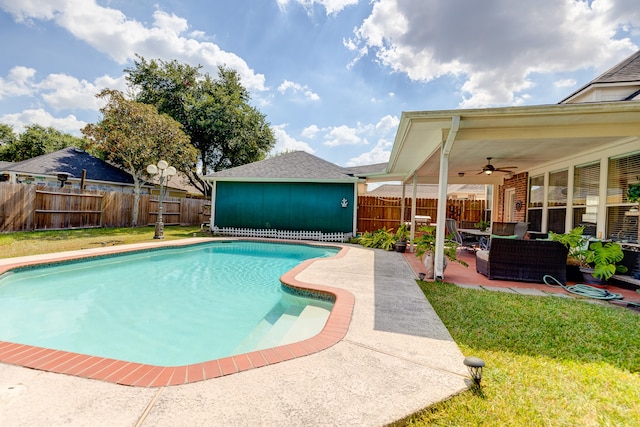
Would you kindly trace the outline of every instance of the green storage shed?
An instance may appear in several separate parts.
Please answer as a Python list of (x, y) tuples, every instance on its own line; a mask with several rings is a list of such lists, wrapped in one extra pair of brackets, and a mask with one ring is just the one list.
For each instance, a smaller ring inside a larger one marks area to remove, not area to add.
[(268, 229), (292, 231), (309, 231), (325, 233), (342, 233), (355, 235), (357, 220), (357, 185), (364, 180), (355, 176), (348, 168), (344, 168), (302, 151), (283, 154), (264, 160), (214, 173), (203, 177), (212, 183), (212, 193), (211, 228), (255, 229), (260, 230)]

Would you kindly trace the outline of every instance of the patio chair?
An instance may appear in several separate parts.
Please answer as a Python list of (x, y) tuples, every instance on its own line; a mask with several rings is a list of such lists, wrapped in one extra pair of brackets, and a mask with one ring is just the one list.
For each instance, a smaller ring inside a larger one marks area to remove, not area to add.
[(455, 219), (449, 218), (445, 218), (445, 224), (446, 232), (447, 236), (451, 236), (452, 240), (458, 244), (460, 248), (472, 251), (475, 251), (479, 244), (479, 242), (476, 236), (472, 236), (459, 232), (457, 228), (457, 224)]

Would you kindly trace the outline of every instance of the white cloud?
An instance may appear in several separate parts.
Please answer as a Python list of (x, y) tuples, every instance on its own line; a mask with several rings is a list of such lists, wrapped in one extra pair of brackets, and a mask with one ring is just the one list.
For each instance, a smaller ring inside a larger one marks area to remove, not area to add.
[(104, 88), (118, 89), (123, 91), (127, 88), (124, 76), (116, 78), (106, 75), (99, 77), (93, 82), (83, 80), (64, 74), (50, 74), (40, 81), (35, 79), (36, 70), (19, 66), (11, 69), (6, 79), (0, 78), (0, 98), (27, 96), (39, 97), (54, 110), (58, 111), (66, 109), (77, 109), (98, 110), (103, 105), (104, 101), (98, 99), (94, 96)]
[(406, 74), (411, 80), (427, 82), (445, 76), (462, 78), (461, 90), (463, 95), (461, 106), (468, 108), (492, 105), (512, 105), (523, 103), (534, 86), (531, 78), (534, 73), (568, 72), (595, 66), (600, 72), (638, 49), (629, 37), (640, 29), (640, 10), (632, 0), (541, 0), (534, 2), (509, 2), (501, 0), (489, 0), (482, 2), (470, 2), (466, 0), (435, 1), (413, 0), (374, 0), (372, 12), (354, 32), (354, 38), (344, 43), (346, 47), (359, 53), (355, 60), (361, 60), (365, 48), (378, 61), (394, 72)]
[(43, 91), (42, 96), (43, 100), (55, 110), (74, 109), (80, 109), (97, 110), (103, 106), (105, 101), (96, 98), (95, 95), (105, 88), (117, 89), (123, 91), (126, 89), (126, 82), (124, 76), (117, 79), (107, 76), (103, 76), (99, 78), (93, 83), (63, 74), (50, 74), (37, 86)]
[(201, 65), (212, 74), (217, 74), (218, 65), (225, 65), (238, 71), (243, 84), (250, 90), (266, 90), (264, 76), (253, 71), (241, 57), (222, 50), (216, 44), (206, 41), (199, 41), (202, 37), (202, 33), (196, 33), (198, 37), (188, 36), (189, 24), (185, 19), (159, 10), (155, 11), (151, 25), (128, 18), (119, 10), (99, 5), (93, 0), (25, 0), (18, 2), (7, 0), (0, 0), (0, 7), (14, 16), (17, 21), (42, 20), (51, 20), (94, 48), (109, 55), (112, 59), (122, 64), (134, 58), (136, 53), (148, 58), (158, 58), (166, 60), (175, 60), (193, 65)]
[(272, 126), (272, 130), (276, 139), (276, 143), (270, 154), (274, 154), (290, 151), (305, 151), (312, 154), (316, 151), (308, 144), (302, 141), (298, 141), (287, 133), (285, 129), (288, 124), (282, 124), (280, 125)]
[(9, 71), (6, 79), (0, 77), (0, 100), (7, 97), (32, 95), (35, 92), (33, 79), (37, 70), (21, 66), (16, 66)]
[(316, 125), (312, 125), (303, 129), (301, 136), (312, 139), (316, 137), (316, 135), (320, 132), (320, 128)]
[(375, 126), (376, 131), (384, 134), (390, 131), (394, 131), (400, 123), (400, 119), (396, 116), (387, 115), (382, 118)]
[[(292, 0), (302, 5), (310, 14), (313, 9), (314, 5), (317, 4), (325, 8), (327, 15), (336, 15), (348, 6), (355, 5), (358, 3), (358, 0)], [(278, 5), (282, 11), (285, 9), (289, 2), (289, 0), (276, 0)]]
[(575, 79), (570, 78), (568, 79), (564, 79), (554, 82), (554, 86), (558, 88), (567, 88), (574, 87), (577, 83)]
[(345, 125), (329, 128), (325, 136), (325, 140), (324, 145), (332, 147), (347, 145), (369, 145), (369, 139), (382, 141), (393, 135), (399, 123), (399, 117), (388, 115), (383, 117), (375, 124), (366, 124), (358, 123), (356, 127), (350, 127)]
[(295, 94), (302, 92), (304, 97), (312, 101), (316, 101), (320, 99), (319, 95), (311, 91), (306, 85), (304, 86), (298, 83), (292, 82), (288, 80), (284, 80), (278, 88), (278, 91), (284, 94), (288, 92)]
[(367, 129), (362, 127), (354, 128), (344, 125), (331, 128), (331, 129), (325, 137), (326, 139), (324, 145), (331, 147), (346, 145), (364, 145), (368, 144), (368, 141), (360, 135), (365, 133)]
[(52, 127), (63, 132), (71, 133), (79, 136), (81, 127), (82, 129), (87, 123), (77, 119), (74, 115), (68, 115), (65, 117), (54, 117), (48, 112), (42, 109), (30, 109), (14, 114), (8, 114), (0, 117), (0, 122), (8, 124), (12, 126), (16, 132), (20, 133), (25, 126), (35, 124), (45, 127)]
[(374, 164), (387, 162), (389, 160), (391, 153), (391, 148), (393, 144), (391, 141), (384, 139), (380, 139), (379, 141), (373, 149), (367, 152), (363, 153), (356, 157), (350, 158), (346, 165), (347, 166), (356, 166)]

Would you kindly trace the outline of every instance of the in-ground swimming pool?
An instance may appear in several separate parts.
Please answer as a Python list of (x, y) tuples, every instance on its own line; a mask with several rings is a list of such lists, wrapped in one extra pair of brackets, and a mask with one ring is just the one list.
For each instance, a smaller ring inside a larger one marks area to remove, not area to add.
[[(31, 268), (7, 273), (0, 277), (0, 340), (153, 365), (170, 366), (186, 365), (277, 345), (263, 338), (263, 332), (280, 318), (296, 316), (305, 310), (313, 312), (311, 317), (328, 316), (332, 302), (306, 298), (284, 291), (279, 280), (281, 275), (306, 259), (333, 256), (339, 249), (304, 245), (233, 241), (209, 243), (185, 247), (160, 249)], [(319, 332), (323, 325), (312, 321), (311, 336)], [(293, 334), (294, 339), (300, 340), (308, 337)]]

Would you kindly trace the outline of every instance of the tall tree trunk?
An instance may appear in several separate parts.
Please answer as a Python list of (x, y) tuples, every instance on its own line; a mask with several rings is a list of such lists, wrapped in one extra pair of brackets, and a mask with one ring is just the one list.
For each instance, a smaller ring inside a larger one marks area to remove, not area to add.
[(140, 200), (141, 185), (140, 181), (137, 176), (133, 173), (134, 187), (134, 199), (132, 217), (132, 227), (136, 227), (138, 222), (138, 216)]

